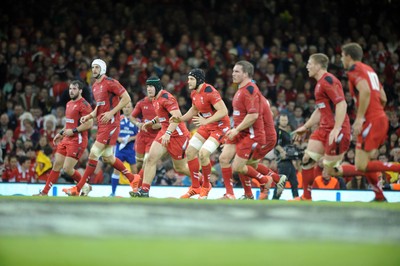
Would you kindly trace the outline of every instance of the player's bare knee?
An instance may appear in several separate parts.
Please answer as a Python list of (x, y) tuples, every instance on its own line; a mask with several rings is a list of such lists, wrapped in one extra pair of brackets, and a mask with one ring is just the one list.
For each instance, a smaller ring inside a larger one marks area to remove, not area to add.
[(302, 168), (305, 169), (309, 169), (313, 167), (314, 167), (315, 163), (315, 161), (307, 154), (305, 154), (302, 159)]
[(209, 161), (210, 155), (211, 155), (209, 151), (202, 149), (201, 149), (199, 153), (199, 158), (202, 165), (204, 165), (208, 163)]
[(156, 165), (157, 163), (157, 161), (154, 157), (150, 156), (146, 158), (146, 165)]
[(186, 156), (189, 161), (194, 159), (195, 158), (197, 154), (197, 150), (191, 149), (187, 149), (185, 153)]
[(223, 165), (229, 165), (230, 163), (231, 158), (229, 158), (226, 156), (220, 156), (219, 159), (220, 164)]
[(186, 172), (185, 165), (183, 164), (175, 164), (174, 167), (175, 171), (179, 173), (184, 173)]
[(232, 163), (232, 171), (236, 173), (242, 174), (244, 173), (246, 169), (245, 166), (239, 163), (234, 163), (236, 162)]
[(356, 169), (359, 171), (366, 171), (367, 169), (367, 164), (365, 162), (361, 161), (361, 162), (359, 161), (357, 162), (355, 162)]
[(112, 156), (108, 157), (107, 155), (107, 157), (103, 156), (102, 159), (104, 163), (109, 164), (113, 164), (114, 162), (113, 161), (113, 157)]
[(75, 170), (74, 168), (70, 167), (63, 167), (63, 170), (67, 175), (72, 176), (74, 174)]

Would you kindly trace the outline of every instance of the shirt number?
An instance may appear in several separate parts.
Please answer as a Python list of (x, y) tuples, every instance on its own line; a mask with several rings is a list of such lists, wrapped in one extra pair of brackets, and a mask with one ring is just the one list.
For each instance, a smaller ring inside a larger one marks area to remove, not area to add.
[(380, 90), (379, 81), (377, 74), (375, 72), (371, 72), (369, 71), (367, 72), (369, 77), (370, 83), (372, 85), (372, 89), (378, 91)]

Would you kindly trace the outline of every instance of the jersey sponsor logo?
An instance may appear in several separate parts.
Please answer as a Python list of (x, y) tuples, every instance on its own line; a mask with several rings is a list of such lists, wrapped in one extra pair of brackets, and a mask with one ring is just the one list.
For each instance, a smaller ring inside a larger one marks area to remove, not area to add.
[(326, 108), (326, 107), (325, 103), (321, 102), (321, 103), (316, 104), (319, 109), (321, 109)]
[(122, 133), (123, 134), (127, 134), (132, 135), (135, 133), (131, 130), (127, 129), (123, 129), (120, 131), (120, 135)]
[(209, 111), (208, 113), (201, 113), (202, 117), (206, 118), (211, 116), (212, 115)]
[(66, 123), (74, 123), (74, 119), (68, 118), (66, 118)]
[(320, 89), (320, 84), (318, 83), (315, 88), (315, 94), (318, 94)]
[(144, 109), (148, 109), (148, 106), (144, 106)]
[(240, 115), (240, 111), (238, 110), (234, 110), (233, 113), (234, 116), (239, 116)]
[(100, 101), (102, 102), (97, 102), (97, 104), (95, 105), (100, 106), (104, 106), (105, 105), (105, 101)]
[(166, 120), (167, 119), (163, 117), (159, 117), (159, 122), (165, 122)]

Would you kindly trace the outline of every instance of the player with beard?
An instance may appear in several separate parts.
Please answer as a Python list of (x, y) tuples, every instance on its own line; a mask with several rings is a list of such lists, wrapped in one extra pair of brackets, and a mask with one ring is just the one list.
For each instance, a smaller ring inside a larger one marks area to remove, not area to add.
[[(92, 126), (94, 121), (89, 121), (86, 123), (80, 123), (80, 118), (89, 114), (93, 111), (90, 105), (82, 96), (82, 92), (84, 84), (80, 81), (76, 80), (70, 83), (69, 88), (69, 94), (71, 99), (66, 106), (66, 126), (54, 137), (53, 142), (57, 147), (55, 154), (55, 160), (51, 171), (48, 177), (44, 189), (34, 196), (46, 196), (53, 185), (58, 180), (61, 169), (78, 183), (81, 179), (81, 174), (76, 170), (74, 168), (86, 148), (88, 144), (88, 131)], [(88, 184), (84, 182), (84, 189), (82, 189), (83, 195), (87, 196), (91, 188)]]

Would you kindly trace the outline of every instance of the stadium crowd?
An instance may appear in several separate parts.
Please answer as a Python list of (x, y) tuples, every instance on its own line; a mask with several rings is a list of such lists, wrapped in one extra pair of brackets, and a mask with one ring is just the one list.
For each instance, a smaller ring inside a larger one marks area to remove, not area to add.
[[(379, 161), (400, 162), (400, 48), (399, 21), (394, 12), (400, 5), (389, 1), (321, 1), (302, 1), (301, 4), (286, 0), (266, 1), (195, 1), (188, 3), (180, 0), (148, 1), (89, 1), (84, 4), (56, 0), (49, 3), (11, 3), (0, 18), (0, 110), (1, 166), (3, 182), (44, 182), (52, 166), (54, 151), (53, 138), (65, 124), (65, 105), (69, 100), (68, 87), (70, 80), (81, 80), (87, 83), (82, 95), (93, 107), (91, 62), (98, 57), (107, 62), (107, 75), (119, 81), (125, 87), (132, 99), (133, 106), (146, 95), (146, 80), (153, 75), (160, 77), (163, 87), (177, 98), (182, 114), (192, 106), (187, 86), (188, 72), (195, 67), (206, 71), (206, 80), (219, 91), (231, 117), (232, 113), (232, 99), (236, 89), (232, 81), (232, 68), (237, 60), (247, 60), (255, 66), (254, 81), (271, 104), (276, 124), (280, 114), (287, 114), (289, 120), (288, 131), (292, 131), (305, 123), (315, 108), (314, 90), (315, 80), (309, 79), (306, 66), (309, 55), (319, 52), (329, 56), (329, 71), (341, 81), (345, 92), (348, 114), (352, 123), (356, 115), (355, 105), (348, 88), (347, 78), (340, 59), (342, 45), (351, 42), (358, 42), (365, 52), (363, 62), (373, 67), (384, 87), (388, 100), (385, 108), (390, 122), (388, 139), (379, 150)], [(154, 185), (189, 185), (186, 178), (172, 172), (169, 159), (165, 158), (158, 164)], [(99, 163), (91, 178), (91, 183), (109, 183), (112, 168)], [(351, 180), (338, 180), (342, 189), (366, 189), (365, 177), (360, 176)], [(96, 125), (90, 130), (89, 145), (77, 166), (83, 171), (87, 162), (90, 148), (95, 139), (96, 129)], [(221, 185), (218, 155), (212, 155), (214, 185)], [(385, 172), (382, 179), (388, 188), (399, 182), (398, 173)], [(354, 163), (354, 141), (345, 157), (345, 162)], [(276, 158), (272, 152), (263, 162), (276, 169)], [(307, 134), (298, 145), (299, 149), (306, 148)], [(330, 182), (332, 178), (328, 177), (319, 184)], [(68, 176), (62, 175), (67, 182), (73, 182)], [(241, 186), (237, 177), (235, 186)], [(190, 123), (189, 130), (196, 131)]]

